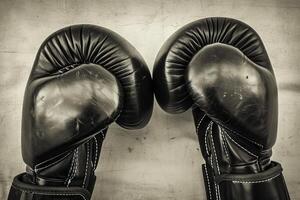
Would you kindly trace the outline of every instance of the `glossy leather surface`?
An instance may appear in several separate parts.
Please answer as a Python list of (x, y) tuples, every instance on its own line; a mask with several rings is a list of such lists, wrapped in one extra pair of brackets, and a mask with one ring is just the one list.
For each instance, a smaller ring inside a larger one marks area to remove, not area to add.
[[(22, 173), (14, 178), (11, 189), (11, 191), (9, 194), (8, 200), (89, 200), (91, 197), (91, 193), (87, 190), (81, 187), (67, 187), (55, 186), (35, 185), (27, 184), (26, 177), (26, 173)], [(19, 188), (23, 188), (23, 192), (20, 191)]]
[[(288, 199), (289, 194), (287, 192), (284, 179), (282, 175), (280, 175), (269, 181), (264, 181), (258, 184), (255, 182), (222, 182), (220, 185), (220, 195), (222, 199), (229, 199), (250, 200), (267, 200), (265, 199), (274, 200), (283, 200)], [(249, 195), (249, 191), (251, 191), (251, 195)]]
[(67, 70), (74, 65), (83, 64), (96, 64), (101, 66), (106, 69), (116, 77), (122, 86), (124, 91), (124, 106), (121, 114), (117, 120), (118, 124), (125, 128), (142, 128), (147, 124), (152, 114), (153, 100), (151, 77), (149, 70), (143, 58), (133, 46), (118, 34), (112, 31), (102, 27), (93, 25), (76, 25), (64, 28), (54, 33), (46, 39), (40, 48), (35, 60), (28, 84), (32, 81), (39, 78), (48, 76), (56, 73), (60, 70)]
[[(214, 184), (214, 178), (213, 170), (209, 169), (209, 165), (204, 165), (203, 168), (204, 181), (205, 183), (207, 194), (207, 199), (209, 200), (213, 199), (224, 200), (263, 200), (267, 199), (278, 200), (285, 200), (289, 199), (289, 195), (287, 189), (284, 178), (281, 172), (282, 170), (280, 164), (272, 162), (272, 168), (263, 172), (259, 172), (254, 174), (224, 174), (218, 177), (217, 178)], [(218, 189), (214, 190), (216, 186)]]
[[(280, 169), (270, 160), (277, 133), (277, 87), (275, 77), (268, 56), (261, 40), (255, 31), (247, 25), (239, 21), (228, 18), (207, 18), (190, 23), (180, 29), (171, 36), (161, 48), (155, 62), (153, 74), (155, 96), (160, 106), (169, 113), (181, 113), (192, 107), (195, 125), (202, 154), (206, 163), (203, 167), (203, 172), (208, 200), (228, 200), (289, 199), (287, 189)], [(264, 190), (265, 194), (256, 194)]]
[[(105, 138), (108, 126), (115, 121), (121, 126), (128, 129), (141, 128), (147, 124), (151, 117), (153, 105), (153, 96), (151, 75), (143, 59), (134, 47), (119, 35), (105, 28), (92, 25), (74, 25), (60, 30), (49, 36), (43, 43), (38, 52), (26, 87), (23, 105), (22, 128), (22, 152), (23, 160), (27, 164), (26, 172), (14, 180), (10, 195), (11, 200), (18, 196), (22, 199), (30, 200), (37, 199), (52, 199), (60, 196), (65, 199), (71, 199), (75, 198), (88, 200), (91, 196), (96, 178), (94, 174), (100, 156), (102, 143)], [(72, 191), (74, 197), (69, 196)]]
[(23, 109), (23, 132), (22, 142), (23, 146), (22, 150), (24, 160), (34, 166), (38, 165), (61, 152), (74, 148), (73, 144), (87, 140), (96, 133), (103, 129), (117, 118), (123, 106), (123, 94), (122, 89), (117, 79), (109, 72), (99, 65), (91, 64), (82, 64), (68, 71), (45, 77), (34, 80), (27, 86)]
[(276, 82), (273, 73), (254, 63), (239, 50), (229, 45), (217, 43), (202, 48), (192, 59), (187, 68), (187, 84), (194, 103), (210, 117), (215, 121), (232, 130), (239, 132), (245, 136), (256, 141), (261, 144), (267, 149), (275, 144), (277, 129), (277, 107), (278, 107)]
[(49, 156), (49, 149), (64, 152), (67, 148), (73, 148), (69, 144), (74, 144), (81, 140), (85, 139), (99, 131), (115, 120), (122, 126), (128, 128), (140, 128), (146, 125), (152, 115), (153, 97), (150, 73), (144, 61), (138, 52), (124, 39), (115, 33), (105, 28), (91, 25), (75, 25), (60, 30), (49, 36), (41, 46), (36, 57), (33, 68), (28, 81), (24, 98), (22, 130), (22, 149), (24, 161), (30, 165), (35, 165), (58, 153), (52, 152)]
[[(272, 69), (267, 53), (261, 40), (255, 31), (251, 27), (244, 23), (234, 19), (217, 17), (207, 18), (195, 21), (186, 25), (171, 35), (161, 48), (156, 58), (154, 65), (153, 75), (155, 90), (155, 95), (158, 102), (161, 107), (168, 112), (173, 113), (177, 113), (184, 112), (192, 106), (193, 101), (187, 88), (185, 74), (187, 66), (192, 59), (198, 52), (201, 49), (207, 45), (215, 43), (223, 43), (237, 48), (254, 63), (271, 71)], [(161, 84), (162, 81), (166, 84)]]

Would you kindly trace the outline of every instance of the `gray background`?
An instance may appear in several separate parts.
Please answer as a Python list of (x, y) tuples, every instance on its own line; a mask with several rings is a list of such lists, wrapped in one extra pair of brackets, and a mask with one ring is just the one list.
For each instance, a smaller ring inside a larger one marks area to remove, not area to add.
[[(50, 33), (70, 24), (85, 23), (95, 24), (109, 28), (120, 34), (132, 43), (144, 57), (151, 71), (156, 54), (163, 43), (172, 33), (185, 24), (198, 19), (211, 16), (223, 16), (232, 17), (246, 22), (256, 30), (263, 40), (274, 67), (277, 78), (279, 90), (279, 121), (278, 140), (274, 148), (273, 159), (282, 163), (286, 180), (292, 199), (300, 199), (300, 163), (299, 159), (300, 151), (300, 124), (299, 120), (300, 106), (300, 82), (299, 78), (300, 72), (300, 24), (300, 0), (255, 0), (251, 1), (243, 0), (178, 0), (174, 1), (166, 0), (153, 0), (149, 1), (129, 0), (84, 1), (74, 0), (29, 0), (25, 1), (11, 0), (4, 1), (0, 0), (0, 151), (0, 199), (5, 199), (13, 177), (24, 170), (24, 166), (20, 152), (20, 129), (22, 100), (25, 86), (35, 55), (41, 43)], [(102, 150), (100, 164), (97, 170), (98, 178), (93, 200), (178, 200), (205, 200), (201, 166), (202, 161), (190, 111), (177, 115), (169, 115), (162, 111), (156, 104), (151, 122), (146, 128), (136, 131), (127, 131), (114, 124), (110, 129)]]

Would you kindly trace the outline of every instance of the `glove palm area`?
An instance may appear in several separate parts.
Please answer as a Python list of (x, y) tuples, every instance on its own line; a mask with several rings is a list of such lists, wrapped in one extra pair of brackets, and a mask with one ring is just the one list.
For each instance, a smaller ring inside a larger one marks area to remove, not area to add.
[(60, 30), (49, 36), (41, 46), (36, 57), (25, 91), (23, 106), (22, 137), (22, 153), (23, 159), (26, 164), (26, 172), (15, 177), (9, 196), (9, 200), (23, 199), (28, 200), (69, 199), (87, 200), (91, 198), (96, 178), (94, 174), (99, 158), (102, 144), (106, 134), (109, 124), (115, 121), (121, 126), (128, 129), (141, 128), (147, 124), (152, 114), (153, 98), (150, 73), (142, 57), (127, 41), (115, 33), (105, 28), (91, 25), (75, 25)]

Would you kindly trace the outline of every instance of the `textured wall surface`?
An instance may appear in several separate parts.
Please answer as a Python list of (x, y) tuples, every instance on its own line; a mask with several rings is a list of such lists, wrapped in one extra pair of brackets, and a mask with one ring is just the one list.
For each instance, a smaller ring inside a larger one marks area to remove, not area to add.
[[(223, 16), (232, 17), (246, 22), (258, 32), (265, 44), (276, 73), (279, 89), (279, 122), (278, 139), (273, 152), (273, 159), (282, 163), (286, 180), (292, 199), (300, 200), (300, 175), (299, 171), (300, 163), (300, 125), (299, 121), (300, 105), (300, 58), (299, 54), (300, 50), (300, 0), (294, 0), (183, 0), (105, 0), (101, 1), (91, 0), (80, 1), (76, 0), (0, 0), (0, 181), (0, 199), (6, 199), (11, 182), (14, 176), (24, 170), (20, 149), (20, 133), (22, 100), (25, 86), (36, 52), (43, 40), (54, 31), (68, 25), (82, 23), (91, 23), (109, 28), (117, 32), (131, 42), (141, 52), (152, 71), (155, 56), (160, 47), (169, 35), (185, 24), (198, 19), (211, 16)], [(201, 170), (202, 161), (190, 111), (179, 115), (169, 115), (163, 112), (156, 104), (153, 117), (149, 125), (144, 129), (137, 131), (127, 131), (114, 124), (110, 129), (102, 150), (100, 164), (97, 170), (98, 179), (94, 194), (93, 200), (204, 200), (205, 196)]]

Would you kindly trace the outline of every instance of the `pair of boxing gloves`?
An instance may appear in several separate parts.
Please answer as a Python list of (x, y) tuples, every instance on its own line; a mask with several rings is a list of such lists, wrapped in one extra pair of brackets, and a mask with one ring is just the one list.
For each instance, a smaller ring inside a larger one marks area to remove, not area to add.
[(226, 18), (206, 18), (191, 23), (180, 29), (169, 38), (160, 50), (155, 61), (152, 81), (150, 73), (143, 59), (133, 46), (114, 32), (101, 27), (90, 25), (76, 25), (59, 30), (47, 38), (38, 51), (26, 88), (23, 106), (22, 131), (22, 155), (26, 166), (26, 172), (14, 177), (8, 200), (87, 200), (91, 199), (96, 177), (94, 173), (99, 159), (102, 144), (109, 125), (114, 122), (127, 129), (142, 128), (147, 124), (152, 114), (154, 93), (160, 106), (169, 113), (180, 113), (192, 108), (196, 130), (205, 163), (202, 168), (208, 200), (288, 200), (289, 196), (280, 164), (270, 160), (277, 133), (277, 87), (272, 67), (262, 41), (252, 28), (237, 20)]

